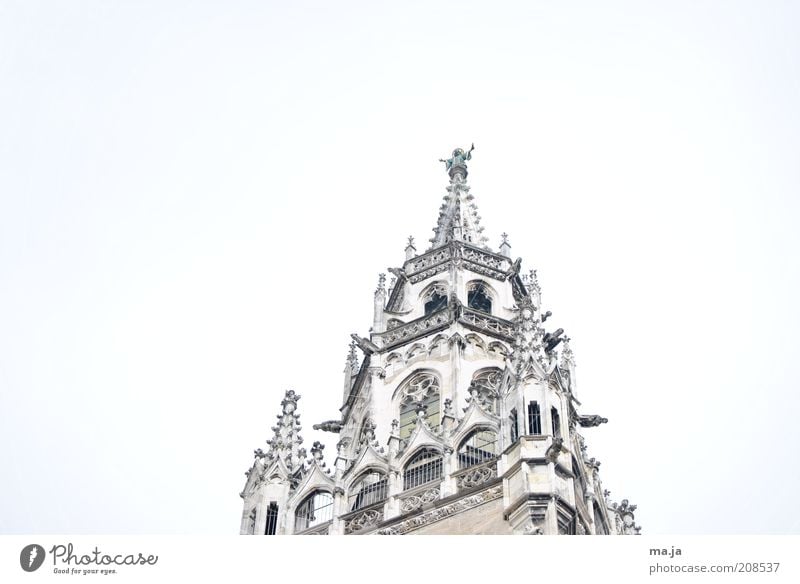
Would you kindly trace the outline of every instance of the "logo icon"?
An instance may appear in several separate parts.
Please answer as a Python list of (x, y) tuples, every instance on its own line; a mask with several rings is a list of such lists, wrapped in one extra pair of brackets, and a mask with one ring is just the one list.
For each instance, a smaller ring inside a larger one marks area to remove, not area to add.
[(46, 556), (44, 548), (37, 544), (30, 544), (23, 548), (20, 554), (20, 564), (23, 570), (27, 572), (32, 572), (40, 568), (44, 561)]

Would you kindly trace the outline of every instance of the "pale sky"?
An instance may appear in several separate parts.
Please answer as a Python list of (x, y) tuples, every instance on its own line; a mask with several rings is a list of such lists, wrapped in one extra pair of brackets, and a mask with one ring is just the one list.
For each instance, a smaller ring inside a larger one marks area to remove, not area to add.
[(336, 436), (312, 431), (311, 424), (338, 416), (349, 333), (368, 334), (378, 274), (402, 263), (407, 235), (425, 250), (448, 179), (438, 158), (475, 142), (469, 180), (494, 249), (505, 231), (525, 270), (537, 268), (551, 327), (563, 327), (573, 340), (583, 412), (604, 415), (610, 423), (585, 432), (590, 455), (599, 459), (605, 489), (638, 505), (637, 522), (650, 534), (800, 533), (800, 512), (793, 502), (800, 489), (798, 371), (800, 207), (800, 8), (791, 2), (263, 2), (0, 2), (0, 533), (238, 533), (242, 490), (254, 448), (264, 447), (286, 388), (299, 392), (305, 442), (326, 439), (329, 465)]

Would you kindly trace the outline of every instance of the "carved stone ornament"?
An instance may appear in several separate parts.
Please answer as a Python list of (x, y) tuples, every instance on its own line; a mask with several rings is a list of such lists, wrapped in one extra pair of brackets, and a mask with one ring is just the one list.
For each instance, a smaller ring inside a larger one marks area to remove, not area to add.
[(469, 469), (466, 473), (461, 475), (456, 478), (458, 489), (469, 489), (485, 483), (496, 477), (496, 468), (494, 464), (489, 466), (486, 466)]
[(456, 514), (478, 506), (495, 499), (502, 497), (503, 486), (499, 485), (482, 492), (459, 500), (440, 508), (431, 510), (387, 528), (378, 530), (376, 533), (382, 535), (403, 534), (418, 528), (441, 520)]
[(413, 511), (419, 508), (426, 503), (430, 503), (440, 498), (440, 489), (437, 487), (425, 491), (419, 494), (410, 496), (401, 500), (401, 513), (405, 514)]
[(348, 534), (360, 531), (377, 525), (383, 521), (383, 514), (382, 510), (371, 510), (367, 510), (346, 521), (344, 533)]

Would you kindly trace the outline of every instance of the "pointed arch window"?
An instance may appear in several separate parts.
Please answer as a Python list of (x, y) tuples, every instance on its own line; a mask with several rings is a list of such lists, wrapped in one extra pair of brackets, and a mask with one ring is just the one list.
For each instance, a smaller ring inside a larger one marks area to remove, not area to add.
[(495, 458), (498, 454), (498, 437), (496, 432), (487, 429), (474, 431), (464, 440), (458, 450), (458, 456), (459, 468), (463, 469), (474, 466)]
[(298, 507), (295, 513), (295, 532), (299, 532), (332, 520), (333, 516), (333, 495), (327, 491), (317, 490), (307, 496)]
[(448, 306), (447, 289), (442, 285), (435, 285), (423, 296), (424, 308), (424, 313), (426, 316), (443, 309)]
[(417, 407), (420, 401), (426, 406), (425, 418), (429, 426), (434, 427), (440, 425), (440, 387), (438, 377), (431, 373), (424, 372), (413, 375), (401, 388), (401, 403), (399, 419), (399, 435), (402, 440), (408, 438), (416, 425), (417, 413)]
[(442, 477), (442, 455), (437, 451), (433, 449), (422, 449), (410, 459), (404, 469), (403, 478), (403, 486), (404, 490), (410, 489), (415, 487), (440, 480)]
[(468, 285), (467, 302), (468, 307), (472, 309), (488, 313), (491, 313), (492, 309), (492, 300), (488, 288), (483, 282), (477, 281), (478, 282), (473, 282)]
[(348, 500), (348, 506), (350, 511), (354, 511), (384, 501), (387, 496), (387, 478), (385, 474), (375, 471), (371, 471), (362, 475), (353, 485), (350, 489), (350, 494)]

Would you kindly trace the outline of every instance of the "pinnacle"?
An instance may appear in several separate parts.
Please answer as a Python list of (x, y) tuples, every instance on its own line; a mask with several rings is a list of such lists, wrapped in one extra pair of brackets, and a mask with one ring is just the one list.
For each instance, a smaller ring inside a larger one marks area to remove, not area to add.
[(448, 194), (443, 197), (444, 202), (440, 208), (437, 225), (434, 229), (434, 237), (429, 241), (433, 244), (430, 249), (442, 246), (452, 241), (463, 241), (487, 249), (488, 238), (482, 235), (484, 228), (480, 223), (481, 219), (469, 187), (466, 182), (467, 170), (467, 161), (471, 159), (472, 148), (467, 152), (459, 148), (454, 150), (451, 159), (441, 160), (446, 163), (450, 181), (447, 187)]

